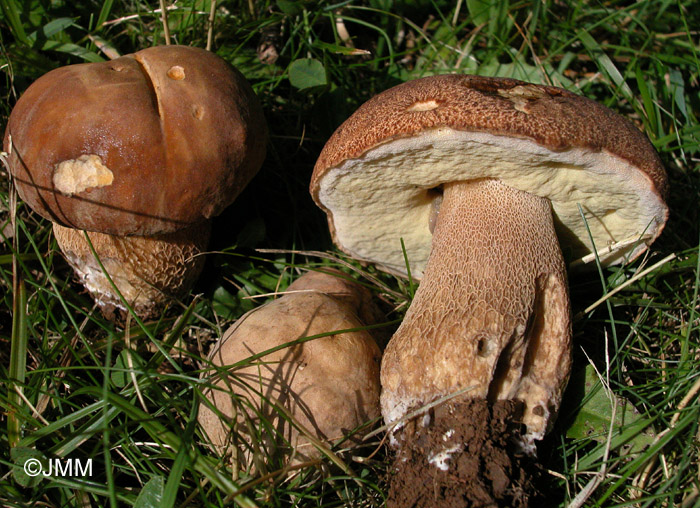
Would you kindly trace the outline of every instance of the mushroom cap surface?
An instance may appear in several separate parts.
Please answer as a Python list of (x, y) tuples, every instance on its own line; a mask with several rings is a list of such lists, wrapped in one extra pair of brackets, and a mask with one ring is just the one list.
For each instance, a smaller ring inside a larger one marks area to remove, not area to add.
[(230, 204), (259, 169), (265, 154), (267, 131), (261, 108), (253, 91), (242, 75), (222, 59), (209, 51), (185, 46), (162, 46), (149, 48), (111, 61), (66, 66), (50, 71), (31, 85), (14, 107), (5, 132), (4, 145), (20, 196), (39, 214), (64, 226), (115, 235), (152, 235), (172, 232), (217, 215)]
[[(366, 329), (335, 334), (284, 347), (241, 366), (221, 372), (212, 372), (214, 389), (205, 393), (212, 405), (224, 416), (223, 420), (205, 404), (200, 405), (199, 421), (215, 448), (224, 453), (230, 444), (243, 447), (244, 462), (251, 463), (249, 446), (233, 440), (238, 433), (249, 441), (250, 437), (243, 413), (253, 422), (253, 428), (259, 428), (261, 421), (270, 423), (273, 427), (260, 429), (267, 453), (289, 456), (293, 450), (297, 461), (317, 457), (321, 454), (299, 430), (279, 414), (274, 404), (280, 404), (294, 419), (316, 438), (326, 443), (336, 441), (362, 424), (379, 417), (379, 365), (381, 353), (370, 333)], [(321, 275), (326, 281), (320, 280), (317, 273), (309, 272), (288, 288), (289, 293), (246, 314), (237, 321), (212, 348), (209, 358), (214, 366), (223, 367), (242, 362), (254, 355), (288, 343), (300, 338), (364, 326), (356, 315), (362, 306), (368, 292), (356, 284), (328, 274)], [(361, 299), (354, 300), (353, 292)]]
[[(316, 203), (327, 212), (334, 243), (354, 257), (373, 262), (391, 272), (405, 274), (405, 263), (399, 240), (403, 239), (413, 275), (421, 276), (430, 252), (431, 236), (429, 225), (441, 184), (484, 178), (499, 179), (511, 187), (550, 199), (564, 256), (571, 262), (593, 253), (587, 229), (591, 230), (600, 259), (608, 265), (638, 256), (662, 232), (668, 213), (664, 200), (668, 187), (665, 170), (651, 142), (631, 122), (596, 102), (560, 88), (532, 84), (516, 80), (465, 75), (441, 75), (405, 82), (370, 99), (335, 131), (320, 154), (309, 187)], [(587, 225), (580, 216), (579, 205), (585, 214)]]

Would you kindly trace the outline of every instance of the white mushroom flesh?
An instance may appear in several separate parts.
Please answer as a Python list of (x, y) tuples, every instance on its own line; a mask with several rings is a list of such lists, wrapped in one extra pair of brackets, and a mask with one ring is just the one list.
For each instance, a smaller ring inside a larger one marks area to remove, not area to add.
[(603, 263), (621, 262), (645, 249), (659, 231), (666, 216), (666, 208), (651, 180), (626, 161), (609, 153), (577, 148), (555, 153), (530, 140), (475, 132), (466, 132), (445, 128), (426, 130), (412, 137), (391, 140), (368, 151), (361, 157), (348, 160), (327, 172), (320, 184), (319, 201), (332, 213), (337, 243), (355, 257), (376, 263), (392, 273), (406, 274), (406, 268), (400, 241), (403, 240), (413, 275), (420, 278), (427, 262), (431, 246), (430, 216), (433, 202), (438, 196), (432, 189), (449, 182), (486, 178), (498, 179), (516, 189), (549, 199), (554, 212), (558, 234), (568, 249), (565, 253), (568, 260), (573, 261), (594, 252), (587, 229), (597, 240), (596, 248), (601, 251), (610, 245), (622, 245), (601, 255)]
[(112, 185), (114, 177), (112, 171), (106, 166), (98, 155), (90, 154), (80, 156), (76, 159), (65, 160), (56, 165), (53, 175), (53, 182), (56, 189), (60, 192), (66, 195), (71, 195), (80, 193), (87, 190)]

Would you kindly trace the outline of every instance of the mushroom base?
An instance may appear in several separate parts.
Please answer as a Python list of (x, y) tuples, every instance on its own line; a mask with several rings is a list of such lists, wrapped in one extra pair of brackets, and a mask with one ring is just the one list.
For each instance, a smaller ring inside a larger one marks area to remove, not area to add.
[(388, 503), (388, 507), (461, 507), (469, 506), (492, 507), (527, 507), (541, 501), (537, 486), (542, 468), (529, 456), (518, 452), (523, 426), (517, 423), (522, 419), (522, 404), (512, 401), (501, 401), (491, 404), (482, 399), (438, 405), (426, 415), (417, 417), (410, 421), (395, 435), (401, 446), (393, 464)]
[(206, 248), (211, 231), (210, 221), (206, 222), (176, 232), (152, 237), (120, 237), (99, 233), (89, 232), (89, 237), (99, 262), (86, 240), (84, 231), (64, 227), (54, 222), (53, 229), (57, 242), (67, 261), (105, 315), (109, 317), (127, 310), (121, 297), (128, 303), (139, 317), (146, 318), (156, 314), (170, 299), (184, 296), (193, 286), (204, 266), (204, 257), (200, 255)]

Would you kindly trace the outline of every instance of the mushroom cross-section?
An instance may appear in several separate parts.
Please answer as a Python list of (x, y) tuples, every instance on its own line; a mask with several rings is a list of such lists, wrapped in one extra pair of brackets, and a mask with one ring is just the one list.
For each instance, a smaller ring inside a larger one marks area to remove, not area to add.
[(470, 386), (464, 397), (492, 401), (508, 398), (524, 402), (525, 447), (532, 452), (534, 440), (542, 438), (556, 413), (570, 372), (570, 309), (564, 260), (586, 259), (596, 249), (603, 264), (618, 263), (638, 256), (661, 233), (667, 217), (665, 171), (651, 143), (631, 122), (593, 101), (562, 89), (502, 78), (447, 75), (414, 80), (385, 91), (361, 106), (330, 138), (319, 157), (309, 186), (314, 200), (326, 212), (333, 239), (343, 251), (395, 273), (406, 274), (402, 240), (412, 273), (422, 280), (404, 320), (387, 347), (382, 363), (382, 411), (387, 424), (398, 422), (408, 411)]
[[(197, 272), (203, 263), (194, 256), (205, 248), (210, 225), (205, 223), (229, 205), (255, 174), (264, 159), (267, 131), (262, 111), (253, 91), (240, 73), (210, 51), (184, 46), (152, 47), (108, 62), (72, 65), (55, 69), (35, 81), (20, 98), (10, 116), (4, 138), (4, 148), (9, 154), (9, 165), (20, 196), (33, 210), (56, 224), (57, 239), (78, 274), (99, 302), (123, 307), (121, 302), (101, 272), (81, 230), (88, 231), (95, 247), (106, 244), (108, 250), (98, 254), (104, 266), (119, 265), (112, 278), (129, 302), (147, 314), (159, 293), (161, 298), (182, 294), (181, 271)], [(125, 273), (131, 274), (124, 286), (117, 283)], [(139, 237), (153, 240), (130, 242)]]

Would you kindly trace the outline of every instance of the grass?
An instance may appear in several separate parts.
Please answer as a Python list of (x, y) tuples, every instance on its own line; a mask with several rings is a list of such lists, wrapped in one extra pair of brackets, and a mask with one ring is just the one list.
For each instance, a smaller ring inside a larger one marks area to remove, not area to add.
[[(210, 344), (240, 315), (268, 300), (304, 270), (324, 265), (338, 266), (358, 277), (331, 245), (325, 220), (308, 195), (307, 186), (315, 159), (333, 130), (370, 96), (408, 79), (450, 71), (507, 76), (565, 87), (599, 101), (631, 119), (647, 133), (661, 155), (671, 180), (670, 221), (646, 257), (623, 267), (570, 274), (575, 339), (574, 372), (558, 422), (538, 450), (551, 484), (551, 506), (700, 507), (700, 298), (700, 168), (699, 3), (685, 0), (599, 1), (343, 1), (218, 1), (212, 31), (212, 49), (236, 66), (249, 79), (264, 105), (271, 133), (265, 166), (235, 204), (217, 219), (206, 269), (192, 296), (171, 306), (159, 320), (117, 325), (105, 320), (73, 278), (50, 233), (50, 224), (14, 200), (5, 171), (0, 181), (0, 506), (30, 506), (383, 506), (388, 460), (378, 437), (345, 461), (344, 471), (328, 458), (285, 480), (278, 474), (283, 464), (267, 458), (266, 475), (228, 471), (205, 445), (195, 418), (203, 384), (199, 377)], [(158, 2), (28, 1), (0, 0), (0, 67), (2, 71), (0, 122), (3, 126), (16, 99), (36, 77), (59, 65), (95, 61), (165, 42)], [(209, 0), (166, 1), (171, 41), (205, 48), (208, 39)], [(93, 476), (31, 480), (11, 471), (14, 463), (41, 456), (93, 460)], [(375, 294), (396, 309), (386, 319), (400, 318), (412, 291), (410, 283), (367, 268)], [(676, 255), (589, 310), (585, 308), (669, 254)]]

